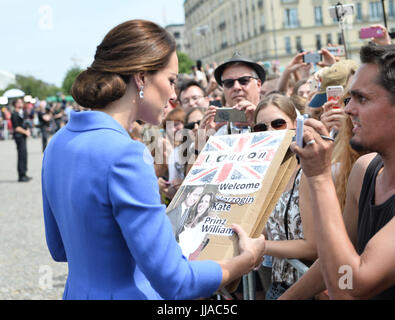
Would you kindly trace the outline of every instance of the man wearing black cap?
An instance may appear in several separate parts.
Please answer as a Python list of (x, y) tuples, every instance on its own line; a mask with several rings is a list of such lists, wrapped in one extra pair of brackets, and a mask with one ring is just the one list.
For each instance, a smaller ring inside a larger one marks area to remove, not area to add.
[[(264, 68), (260, 65), (248, 59), (241, 57), (239, 53), (235, 53), (231, 59), (218, 66), (214, 72), (214, 77), (216, 81), (223, 89), (225, 100), (225, 106), (245, 111), (247, 123), (238, 123), (223, 125), (220, 123), (214, 123), (214, 119), (216, 112), (216, 107), (210, 106), (200, 124), (198, 133), (195, 138), (195, 142), (191, 146), (190, 151), (198, 155), (207, 140), (209, 136), (205, 131), (214, 129), (217, 135), (249, 132), (248, 126), (254, 126), (254, 115), (256, 107), (260, 99), (260, 93), (261, 87), (265, 80), (266, 76)], [(192, 163), (189, 163), (188, 170), (192, 167)]]
[(263, 67), (256, 63), (248, 59), (242, 57), (236, 52), (233, 57), (216, 68), (214, 72), (214, 76), (218, 84), (224, 88), (224, 94), (227, 107), (233, 107), (237, 109), (245, 111), (249, 125), (253, 125), (253, 117), (256, 106), (259, 102), (261, 86), (265, 80), (265, 71)]

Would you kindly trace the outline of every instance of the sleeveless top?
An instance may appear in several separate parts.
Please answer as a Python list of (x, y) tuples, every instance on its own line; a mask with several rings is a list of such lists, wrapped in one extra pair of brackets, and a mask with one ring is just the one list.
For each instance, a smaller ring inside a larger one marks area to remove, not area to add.
[[(395, 213), (395, 194), (393, 195), (383, 203), (379, 205), (374, 205), (375, 193), (375, 184), (378, 173), (383, 166), (383, 162), (381, 157), (378, 154), (371, 162), (368, 167), (365, 174), (359, 200), (359, 212), (357, 238), (357, 251), (360, 256), (364, 250), (366, 245), (370, 239), (394, 217)], [(372, 298), (373, 299), (395, 299), (395, 285)]]

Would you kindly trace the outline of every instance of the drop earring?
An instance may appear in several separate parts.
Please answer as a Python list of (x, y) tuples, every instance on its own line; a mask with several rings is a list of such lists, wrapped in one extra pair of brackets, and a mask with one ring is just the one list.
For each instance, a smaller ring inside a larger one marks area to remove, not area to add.
[(140, 99), (143, 99), (144, 97), (144, 90), (143, 92), (144, 87), (142, 85), (140, 88), (139, 95)]

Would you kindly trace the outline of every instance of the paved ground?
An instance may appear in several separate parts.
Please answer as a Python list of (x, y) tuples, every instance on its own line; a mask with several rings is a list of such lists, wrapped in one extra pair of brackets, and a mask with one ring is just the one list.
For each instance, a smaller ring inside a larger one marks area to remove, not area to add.
[(41, 147), (41, 139), (28, 138), (28, 175), (33, 177), (33, 180), (27, 183), (18, 183), (16, 165), (16, 147), (13, 140), (0, 141), (0, 300), (7, 299), (19, 300), (26, 299), (44, 299), (48, 300), (61, 299), (67, 274), (67, 264), (54, 262), (50, 256), (46, 245), (43, 222), (40, 177), (42, 156)]

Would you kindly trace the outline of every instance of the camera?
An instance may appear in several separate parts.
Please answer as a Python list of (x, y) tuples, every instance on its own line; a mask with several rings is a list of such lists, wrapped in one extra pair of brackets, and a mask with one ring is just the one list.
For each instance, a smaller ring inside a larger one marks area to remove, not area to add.
[(339, 19), (344, 17), (347, 16), (354, 15), (355, 9), (354, 4), (340, 4), (330, 7), (329, 11), (331, 18), (340, 20)]
[(308, 63), (317, 63), (321, 61), (322, 59), (322, 54), (321, 54), (317, 52), (309, 52), (303, 55), (303, 62)]
[(365, 28), (361, 28), (360, 31), (359, 35), (360, 39), (376, 38), (380, 38), (384, 36), (384, 34), (383, 30), (379, 27), (367, 27)]
[(343, 56), (345, 55), (345, 51), (344, 46), (339, 46), (335, 47), (328, 47), (326, 48), (332, 55), (336, 57), (339, 56)]
[(214, 120), (214, 122), (247, 122), (246, 116), (244, 112), (244, 111), (239, 110), (232, 108), (217, 108), (216, 110), (216, 114)]

